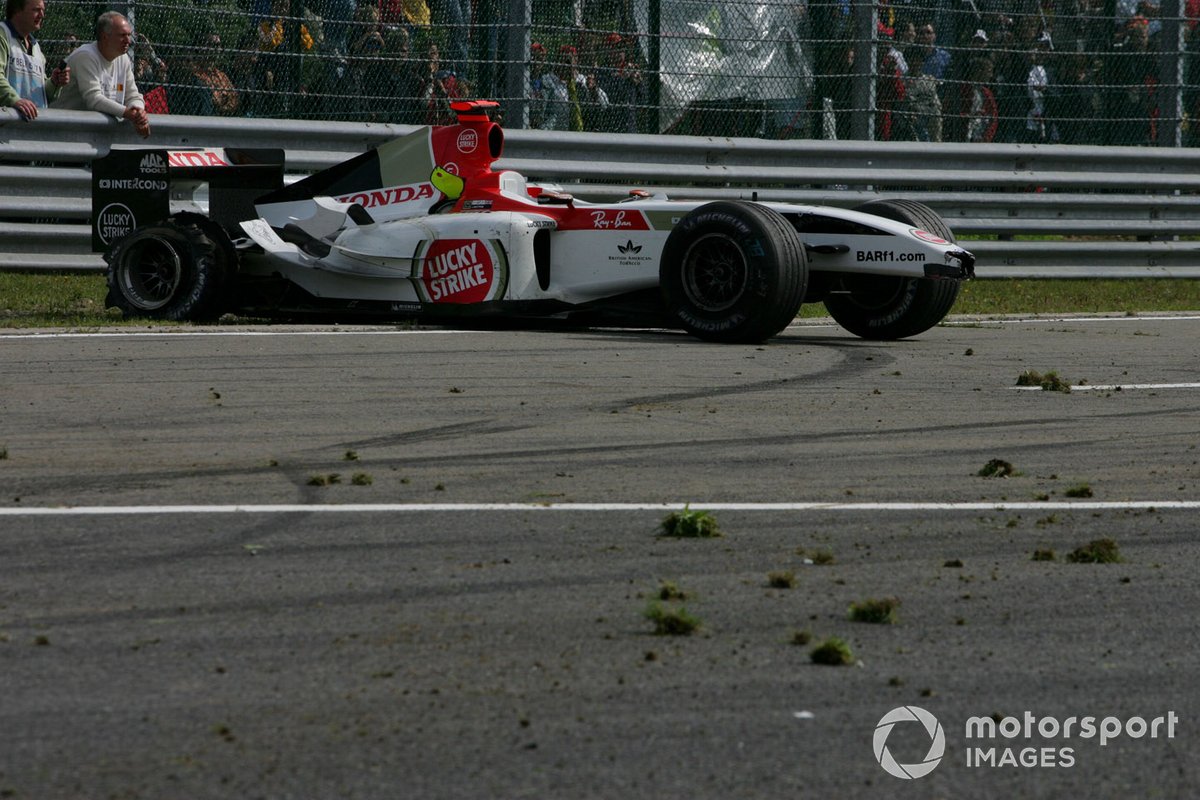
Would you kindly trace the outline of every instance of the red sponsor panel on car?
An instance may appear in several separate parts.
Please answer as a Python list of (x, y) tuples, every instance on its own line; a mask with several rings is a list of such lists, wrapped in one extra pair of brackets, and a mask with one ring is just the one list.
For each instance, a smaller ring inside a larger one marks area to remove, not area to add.
[(949, 241), (937, 235), (921, 229), (910, 229), (910, 233), (917, 238), (931, 243), (937, 245), (946, 245), (951, 243)]
[(223, 149), (201, 149), (199, 150), (190, 150), (168, 151), (168, 162), (170, 166), (179, 168), (188, 167), (226, 167), (230, 166), (227, 155)]
[(651, 230), (645, 215), (639, 210), (627, 209), (574, 208), (563, 216), (558, 225), (558, 230), (634, 231)]
[(502, 283), (500, 260), (487, 241), (475, 239), (442, 239), (434, 242), (427, 251), (420, 266), (418, 278), (420, 288), (426, 302), (465, 304), (482, 302), (496, 298)]

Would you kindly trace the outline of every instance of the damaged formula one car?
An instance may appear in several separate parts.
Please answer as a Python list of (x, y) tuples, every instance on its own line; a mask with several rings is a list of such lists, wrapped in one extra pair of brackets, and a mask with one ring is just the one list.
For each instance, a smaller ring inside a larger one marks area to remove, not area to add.
[[(93, 247), (107, 254), (109, 303), (130, 316), (177, 320), (209, 320), (226, 312), (286, 318), (324, 314), (333, 319), (414, 319), (460, 322), (467, 318), (566, 319), (591, 324), (680, 327), (703, 340), (746, 343), (763, 341), (785, 329), (805, 302), (823, 302), (834, 319), (853, 334), (876, 340), (914, 336), (939, 323), (950, 310), (962, 281), (973, 276), (974, 260), (935, 213), (919, 203), (901, 200), (872, 201), (855, 210), (781, 203), (683, 201), (636, 189), (618, 203), (589, 203), (492, 166), (503, 152), (504, 132), (489, 116), (493, 101), (454, 103), (458, 125), (423, 127), (359, 156), (285, 186), (281, 150), (116, 150), (93, 165)], [(208, 202), (173, 212), (171, 202), (205, 188)]]

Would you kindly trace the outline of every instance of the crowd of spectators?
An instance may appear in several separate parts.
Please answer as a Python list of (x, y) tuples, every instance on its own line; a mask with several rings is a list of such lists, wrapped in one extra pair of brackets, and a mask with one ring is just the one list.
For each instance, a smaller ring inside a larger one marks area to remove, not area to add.
[[(1044, 5), (1017, 16), (1002, 12), (960, 15), (957, 36), (940, 37), (935, 16), (889, 8), (879, 23), (880, 54), (878, 62), (876, 138), (932, 141), (1155, 145), (1164, 99), (1159, 89), (1162, 64), (1159, 42), (1163, 29), (1155, 0), (1117, 3), (1117, 18), (1106, 17), (1095, 0), (1073, 0), (1050, 5), (1062, 13), (1050, 13)], [(1200, 10), (1200, 3), (1189, 2), (1190, 19), (1183, 25), (1189, 44)], [(969, 33), (960, 26), (963, 18), (978, 25)]]
[[(541, 129), (616, 132), (655, 132), (670, 126), (654, 106), (670, 67), (664, 59), (660, 77), (651, 72), (645, 35), (621, 32), (637, 28), (628, 2), (593, 0), (576, 5), (576, 20), (536, 28), (526, 64), (506, 62), (504, 10), (499, 0), (240, 0), (242, 29), (234, 35), (198, 14), (186, 43), (154, 43), (138, 31), (132, 50), (136, 80), (149, 113), (306, 118), (433, 124), (451, 121), (450, 102), (474, 96), (505, 99), (507, 69), (528, 70), (528, 124)], [(974, 2), (883, 0), (879, 8), (873, 111), (855, 107), (855, 60), (865, 52), (854, 39), (849, 0), (808, 0), (795, 24), (814, 80), (804, 92), (792, 87), (778, 96), (791, 97), (780, 124), (771, 103), (733, 98), (690, 98), (687, 103), (716, 110), (686, 132), (799, 138), (855, 135), (864, 114), (873, 114), (873, 137), (882, 140), (1078, 143), (1145, 145), (1156, 143), (1165, 102), (1160, 86), (1164, 29), (1158, 0), (1115, 0), (1116, 14), (1105, 0), (978, 0)], [(1184, 116), (1200, 119), (1200, 67), (1188, 52), (1199, 39), (1200, 0), (1186, 0)], [(598, 4), (624, 9), (598, 31), (583, 26), (577, 9)], [(168, 4), (138, 9), (140, 15), (180, 12)], [(63, 56), (73, 42), (57, 41)], [(745, 124), (757, 114), (762, 124)]]

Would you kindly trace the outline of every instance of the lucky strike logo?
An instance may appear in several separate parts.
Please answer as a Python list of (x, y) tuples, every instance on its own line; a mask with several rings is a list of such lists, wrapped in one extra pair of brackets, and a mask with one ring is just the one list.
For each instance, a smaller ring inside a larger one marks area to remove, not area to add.
[(425, 256), (419, 277), (420, 283), (430, 303), (475, 303), (490, 299), (497, 284), (496, 260), (487, 244), (481, 240), (448, 239), (435, 241)]
[(98, 216), (96, 228), (101, 242), (108, 245), (126, 236), (133, 231), (137, 224), (134, 214), (128, 206), (120, 203), (110, 203), (102, 209)]
[(478, 145), (478, 135), (475, 130), (468, 129), (461, 131), (457, 139), (457, 147), (460, 152), (465, 153), (470, 153), (474, 152)]

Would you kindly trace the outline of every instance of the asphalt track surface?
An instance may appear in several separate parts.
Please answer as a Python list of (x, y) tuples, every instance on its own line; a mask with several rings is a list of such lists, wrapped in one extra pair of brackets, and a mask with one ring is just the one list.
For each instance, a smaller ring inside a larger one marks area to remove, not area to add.
[[(795, 326), (764, 346), (715, 346), (659, 331), (483, 331), (277, 328), (0, 335), (0, 796), (18, 798), (431, 798), (1194, 797), (1200, 792), (1198, 657), (1200, 461), (1200, 316), (956, 321), (908, 342), (870, 343), (818, 322)], [(875, 730), (892, 708), (924, 708), (943, 726), (943, 758), (927, 776), (903, 781), (881, 768), (875, 751), (912, 771), (935, 749), (935, 737), (916, 721)], [(669, 581), (702, 625), (693, 636), (656, 636), (643, 613)], [(723, 537), (676, 540), (659, 536), (662, 517), (684, 504), (713, 510)], [(883, 596), (900, 600), (895, 625), (851, 622), (849, 604)], [(1119, 544), (1118, 564), (1070, 563), (1068, 552), (1103, 536)], [(1070, 394), (1013, 387), (1022, 371), (1055, 371), (1077, 385)], [(809, 651), (832, 635), (853, 647), (855, 666), (814, 665)], [(969, 718), (1020, 721), (990, 739), (966, 738)], [(1010, 462), (1019, 474), (1004, 479), (976, 474), (993, 458)], [(1086, 716), (1110, 735), (1083, 735)]]

